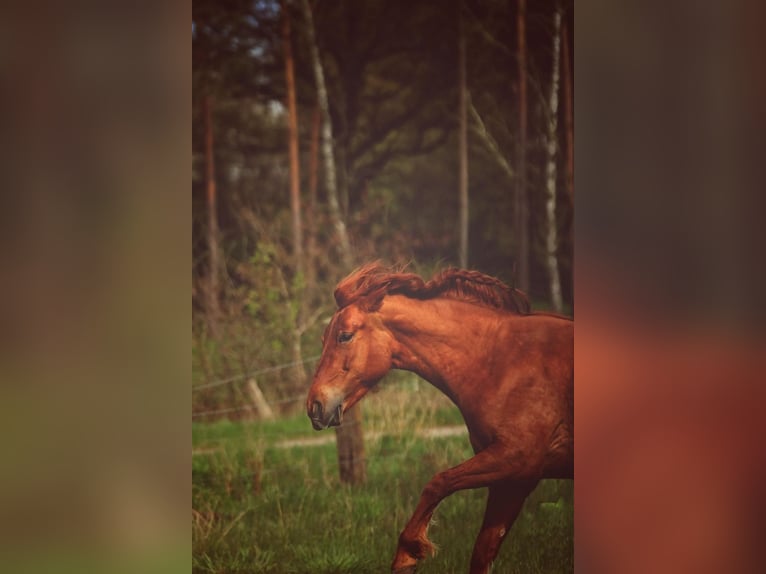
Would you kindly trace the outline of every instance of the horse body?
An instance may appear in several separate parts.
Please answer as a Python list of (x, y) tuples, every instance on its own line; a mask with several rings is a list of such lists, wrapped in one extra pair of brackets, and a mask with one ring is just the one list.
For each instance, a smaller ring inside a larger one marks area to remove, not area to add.
[(392, 367), (412, 371), (440, 389), (456, 404), (465, 419), (475, 456), (461, 464), (435, 475), (425, 488), (415, 512), (402, 533), (392, 568), (395, 572), (414, 572), (415, 564), (434, 549), (426, 535), (430, 518), (439, 502), (457, 490), (484, 487), (490, 488), (484, 520), (471, 559), (471, 574), (487, 572), (527, 495), (541, 478), (571, 478), (573, 474), (573, 322), (565, 317), (529, 312), (516, 293), (494, 279), (472, 272), (449, 270), (428, 283), (411, 274), (386, 274), (376, 263), (352, 274), (335, 290), (339, 307), (325, 333), (323, 353), (307, 400), (307, 411), (316, 430), (341, 423), (343, 413), (361, 399)]
[[(573, 375), (573, 321), (543, 314), (520, 316), (477, 307), (469, 303), (447, 299), (427, 301), (419, 301), (396, 295), (385, 298), (379, 312), (383, 326), (389, 330), (394, 341), (392, 367), (414, 372), (444, 392), (459, 408), (466, 422), (474, 450), (479, 452), (495, 441), (521, 442), (529, 452), (527, 458), (545, 455), (540, 464), (541, 478), (565, 477), (567, 464), (571, 476), (573, 413), (571, 386)], [(549, 356), (558, 356), (556, 361), (545, 361)], [(413, 307), (417, 307), (417, 313), (408, 313)]]

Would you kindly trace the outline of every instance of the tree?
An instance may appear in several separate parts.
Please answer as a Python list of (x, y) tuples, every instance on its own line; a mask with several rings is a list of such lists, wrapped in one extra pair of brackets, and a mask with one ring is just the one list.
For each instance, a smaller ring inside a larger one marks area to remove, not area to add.
[(212, 96), (205, 96), (202, 101), (205, 130), (205, 175), (208, 218), (207, 234), (208, 254), (208, 281), (205, 289), (206, 303), (206, 316), (211, 335), (215, 338), (219, 337), (218, 324), (220, 313), (218, 301), (219, 293), (219, 286), (218, 275), (220, 266), (219, 259), (218, 227), (214, 155), (213, 140), (212, 111)]
[(350, 271), (353, 266), (353, 256), (346, 226), (340, 207), (338, 193), (336, 163), (333, 146), (333, 132), (323, 66), (315, 36), (314, 21), (311, 7), (307, 0), (301, 0), (313, 70), (321, 121), (321, 149), (325, 172), (325, 187), (332, 220), (337, 236), (341, 257), (346, 268)]
[[(316, 86), (317, 98), (321, 116), (321, 146), (324, 163), (325, 185), (332, 221), (337, 234), (341, 256), (345, 267), (350, 271), (353, 265), (353, 257), (350, 243), (338, 200), (336, 170), (333, 148), (332, 127), (323, 68), (315, 36), (312, 11), (308, 0), (302, 0), (302, 5)], [(356, 484), (366, 481), (366, 463), (364, 455), (364, 442), (360, 407), (358, 404), (347, 412), (344, 422), (336, 428), (336, 438), (341, 482)]]
[(517, 260), (517, 279), (516, 284), (522, 291), (529, 291), (529, 246), (527, 185), (527, 68), (526, 27), (526, 0), (518, 0), (517, 15), (517, 55), (519, 88), (518, 93), (518, 101), (519, 119), (516, 168), (517, 178), (514, 212), (514, 233), (516, 238)]
[(294, 307), (295, 311), (292, 345), (294, 368), (294, 374), (297, 383), (302, 383), (306, 379), (305, 371), (302, 364), (301, 325), (305, 311), (304, 299), (306, 295), (302, 284), (305, 279), (305, 269), (303, 251), (303, 239), (301, 215), (299, 146), (298, 141), (298, 116), (296, 100), (296, 91), (292, 45), (290, 9), (287, 0), (283, 0), (282, 7), (282, 29), (285, 66), (286, 90), (288, 117), (288, 146), (290, 181), (290, 201), (292, 220), (292, 234), (294, 269), (294, 277), (293, 284), (294, 296), (301, 299), (301, 303)]
[(290, 12), (288, 2), (284, 0), (282, 8), (282, 26), (285, 68), (287, 109), (288, 113), (288, 146), (290, 173), (290, 201), (292, 217), (293, 247), (296, 274), (303, 274), (303, 245), (300, 192), (300, 170), (298, 144), (298, 116), (296, 100), (296, 92), (291, 33)]
[(458, 105), (459, 127), (459, 204), (460, 208), (459, 219), (459, 264), (463, 269), (468, 267), (469, 202), (468, 195), (468, 163), (467, 120), (468, 94), (466, 76), (466, 59), (465, 34), (462, 11), (462, 0), (457, 1), (458, 11), (457, 15), (459, 24), (458, 47), (459, 101)]
[[(217, 192), (216, 205), (219, 225), (218, 252), (221, 339), (212, 346), (202, 337), (196, 349), (200, 361), (208, 363), (208, 371), (220, 377), (231, 377), (230, 367), (239, 372), (281, 363), (297, 363), (289, 371), (281, 372), (277, 386), (266, 383), (264, 390), (271, 400), (293, 395), (306, 384), (301, 345), (303, 335), (316, 320), (316, 309), (301, 314), (301, 239), (293, 236), (301, 232), (298, 179), (298, 169), (287, 170), (291, 154), (296, 160), (292, 167), (297, 167), (297, 132), (291, 139), (285, 126), (292, 122), (285, 110), (291, 109), (288, 91), (289, 62), (295, 63), (294, 53), (285, 54), (293, 42), (285, 42), (285, 14), (278, 0), (254, 3), (246, 0), (234, 0), (222, 4), (209, 0), (194, 1), (192, 39), (194, 96), (201, 93), (215, 96)], [(196, 174), (204, 159), (204, 113), (193, 119), (193, 196), (201, 195)], [(208, 259), (210, 248), (200, 242), (193, 244), (195, 279), (203, 269), (205, 282), (197, 280), (197, 285), (207, 285), (207, 269), (197, 263)], [(194, 201), (194, 238), (203, 227), (201, 214), (207, 222), (207, 203)], [(240, 385), (229, 385), (228, 407), (244, 398)], [(282, 218), (282, 205), (299, 218), (293, 225), (291, 218)], [(200, 302), (193, 299), (196, 325)], [(291, 171), (295, 176), (289, 187), (286, 183)], [(208, 319), (207, 305), (203, 305), (205, 323)]]
[[(457, 30), (454, 12), (404, 0), (372, 0), (368, 2), (339, 0), (322, 5), (322, 11), (316, 14), (316, 26), (326, 62), (325, 72), (335, 140), (339, 196), (344, 213), (349, 216), (363, 200), (367, 184), (395, 160), (430, 153), (443, 146), (454, 131), (454, 95), (456, 90), (454, 49)], [(355, 223), (348, 218), (349, 229)]]
[(554, 14), (551, 77), (549, 89), (549, 99), (547, 113), (548, 122), (546, 137), (547, 160), (546, 165), (546, 217), (545, 258), (548, 273), (550, 296), (553, 307), (557, 312), (561, 312), (563, 306), (557, 254), (558, 246), (557, 200), (556, 193), (557, 172), (558, 102), (561, 34), (561, 9), (557, 8)]
[[(563, 18), (562, 26), (563, 91), (564, 95), (565, 143), (566, 156), (565, 171), (566, 189), (570, 207), (570, 211), (574, 209), (574, 141), (572, 82), (572, 76), (571, 72), (569, 36), (567, 19)], [(570, 223), (569, 228), (569, 244), (573, 245), (573, 230), (574, 226)]]
[[(309, 263), (306, 267), (306, 289), (309, 294), (313, 294), (316, 287), (316, 266), (314, 262), (318, 255), (317, 250), (318, 184), (320, 130), (321, 126), (321, 111), (317, 101), (312, 114), (309, 159), (309, 199), (307, 210), (308, 235), (306, 249)], [(303, 299), (308, 302), (308, 297)]]

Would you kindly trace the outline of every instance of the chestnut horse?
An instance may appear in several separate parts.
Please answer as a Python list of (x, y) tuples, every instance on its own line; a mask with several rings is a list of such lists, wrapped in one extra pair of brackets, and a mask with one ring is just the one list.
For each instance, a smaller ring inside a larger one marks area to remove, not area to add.
[(426, 485), (412, 517), (400, 535), (392, 569), (395, 573), (414, 572), (417, 561), (434, 551), (427, 537), (427, 528), (438, 503), (458, 490), (488, 487), (488, 498), (483, 522), (474, 547), (470, 567), (471, 574), (487, 573), (527, 496), (542, 478), (573, 478), (573, 320), (555, 314), (531, 312), (525, 295), (498, 280), (475, 271), (447, 269), (427, 282), (415, 274), (392, 271), (375, 262), (358, 269), (338, 284), (334, 294), (338, 307), (323, 336), (323, 351), (307, 399), (307, 412), (316, 431), (340, 424), (344, 413), (355, 404), (392, 368), (412, 371), (445, 393), (461, 409), (475, 456), (454, 467), (436, 474)]

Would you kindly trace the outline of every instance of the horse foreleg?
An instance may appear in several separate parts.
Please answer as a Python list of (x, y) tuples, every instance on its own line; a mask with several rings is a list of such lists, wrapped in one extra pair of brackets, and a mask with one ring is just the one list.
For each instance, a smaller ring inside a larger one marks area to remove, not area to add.
[(482, 525), (475, 544), (471, 560), (470, 574), (484, 574), (488, 573), (505, 537), (519, 513), (526, 498), (536, 485), (537, 481), (527, 482), (506, 482), (493, 485), (489, 487), (486, 509)]
[(392, 572), (413, 572), (418, 560), (433, 552), (434, 547), (427, 537), (427, 528), (433, 513), (440, 502), (449, 495), (459, 490), (485, 487), (500, 481), (516, 478), (530, 478), (526, 471), (508, 463), (509, 457), (506, 448), (498, 444), (494, 444), (468, 460), (450, 469), (436, 474), (425, 487), (415, 511), (400, 536), (396, 554), (392, 566)]

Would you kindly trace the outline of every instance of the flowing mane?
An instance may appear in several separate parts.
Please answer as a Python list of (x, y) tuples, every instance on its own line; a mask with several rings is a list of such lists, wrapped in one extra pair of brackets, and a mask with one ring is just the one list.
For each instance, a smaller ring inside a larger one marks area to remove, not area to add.
[(360, 267), (338, 283), (334, 295), (338, 307), (343, 308), (354, 303), (359, 303), (368, 311), (374, 311), (378, 309), (386, 295), (398, 294), (417, 299), (432, 299), (440, 297), (463, 301), (491, 308), (504, 310), (516, 314), (525, 315), (530, 313), (530, 305), (524, 292), (509, 287), (500, 280), (476, 271), (448, 268), (438, 273), (426, 283), (419, 275), (393, 270), (376, 261)]

